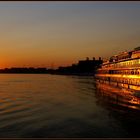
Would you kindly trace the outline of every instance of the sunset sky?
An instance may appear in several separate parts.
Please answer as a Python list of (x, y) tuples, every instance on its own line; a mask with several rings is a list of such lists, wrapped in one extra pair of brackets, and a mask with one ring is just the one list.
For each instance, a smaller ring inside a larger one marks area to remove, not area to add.
[(54, 67), (71, 65), (73, 63), (77, 63), (81, 59), (96, 57), (97, 58), (100, 56), (106, 58), (123, 51), (127, 50), (131, 50), (136, 47), (140, 45), (140, 2), (127, 1), (123, 2), (110, 2), (96, 1), (86, 2), (62, 1), (31, 2), (26, 1), (22, 2), (2, 2), (1, 0), (0, 5), (0, 68), (9, 67)]

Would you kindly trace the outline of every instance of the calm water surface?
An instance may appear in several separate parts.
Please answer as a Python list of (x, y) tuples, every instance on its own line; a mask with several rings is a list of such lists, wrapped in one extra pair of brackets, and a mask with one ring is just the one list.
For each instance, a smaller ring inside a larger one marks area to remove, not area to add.
[(119, 98), (110, 92), (97, 88), (95, 81), (93, 77), (67, 76), (36, 74), (0, 74), (0, 138), (8, 137), (13, 138), (32, 138), (30, 137), (39, 138), (95, 138), (100, 137), (98, 138), (140, 137), (139, 129), (140, 123), (140, 110), (138, 99), (136, 103), (128, 103), (131, 99), (118, 100), (124, 98)]

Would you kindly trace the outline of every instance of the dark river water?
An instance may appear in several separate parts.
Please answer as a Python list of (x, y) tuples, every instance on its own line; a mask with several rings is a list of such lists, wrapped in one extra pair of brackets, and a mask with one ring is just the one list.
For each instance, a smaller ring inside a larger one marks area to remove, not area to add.
[(139, 129), (140, 123), (140, 105), (139, 98), (135, 98), (125, 91), (123, 91), (120, 89), (112, 89), (112, 87), (108, 87), (101, 85), (97, 84), (92, 76), (65, 76), (42, 74), (0, 74), (0, 138), (117, 138), (140, 137), (140, 133)]

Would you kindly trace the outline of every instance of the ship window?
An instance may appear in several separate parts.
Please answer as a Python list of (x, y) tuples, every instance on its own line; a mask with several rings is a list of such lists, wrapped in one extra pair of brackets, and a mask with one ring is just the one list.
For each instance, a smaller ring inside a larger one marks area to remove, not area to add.
[(134, 71), (131, 71), (131, 74), (134, 74)]
[(129, 71), (127, 69), (127, 74), (129, 74)]
[(129, 70), (129, 74), (131, 74), (131, 70)]
[(131, 84), (131, 79), (129, 79), (129, 84)]
[(140, 85), (140, 81), (138, 80), (137, 79), (137, 84)]
[(125, 74), (127, 74), (127, 71), (125, 71)]
[(129, 71), (127, 69), (127, 74), (129, 74)]
[(128, 82), (128, 84), (132, 85), (132, 79), (129, 79)]
[(138, 74), (138, 71), (136, 69), (135, 74)]
[(125, 82), (128, 83), (128, 80), (126, 78)]

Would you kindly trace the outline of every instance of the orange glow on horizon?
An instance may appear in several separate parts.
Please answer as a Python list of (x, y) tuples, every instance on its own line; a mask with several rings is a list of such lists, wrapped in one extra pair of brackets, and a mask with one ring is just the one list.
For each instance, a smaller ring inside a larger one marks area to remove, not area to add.
[(139, 3), (135, 2), (127, 3), (117, 3), (91, 2), (81, 2), (48, 2), (31, 2), (31, 4), (25, 3), (16, 2), (12, 3), (8, 2), (1, 2), (0, 15), (1, 20), (0, 27), (1, 31), (0, 38), (0, 68), (11, 67), (41, 67), (56, 68), (60, 66), (68, 66), (74, 63), (78, 63), (79, 60), (84, 60), (88, 56), (91, 60), (94, 56), (97, 60), (98, 57), (107, 58), (122, 51), (127, 50), (132, 50), (134, 47), (139, 45), (139, 39), (140, 33), (138, 30), (140, 23), (140, 7)]
[(48, 61), (48, 63), (44, 61), (44, 64), (43, 61), (38, 62), (29, 60), (24, 61), (23, 59), (22, 61), (16, 60), (18, 61), (14, 60), (11, 60), (11, 61), (7, 59), (8, 60), (2, 61), (1, 59), (0, 64), (0, 69), (15, 67), (43, 67), (56, 69), (61, 66), (63, 67), (68, 66), (72, 66), (70, 65), (78, 63), (78, 61), (57, 61), (59, 60), (55, 61), (55, 60)]

